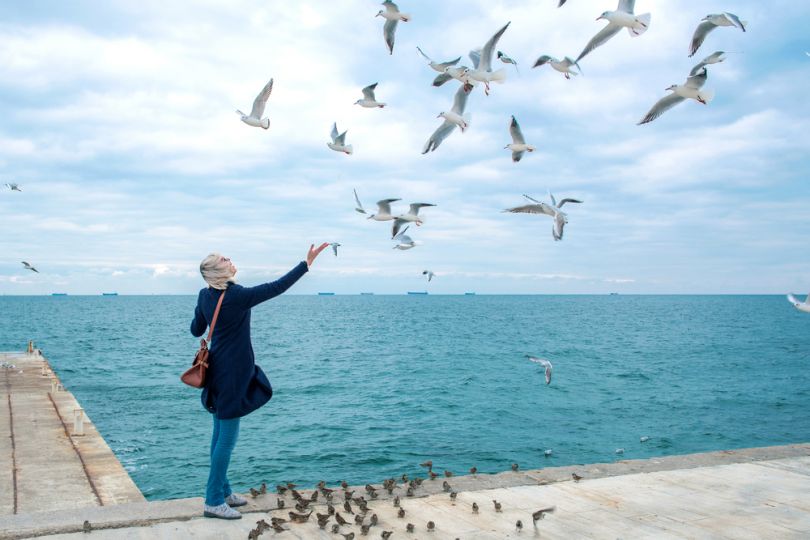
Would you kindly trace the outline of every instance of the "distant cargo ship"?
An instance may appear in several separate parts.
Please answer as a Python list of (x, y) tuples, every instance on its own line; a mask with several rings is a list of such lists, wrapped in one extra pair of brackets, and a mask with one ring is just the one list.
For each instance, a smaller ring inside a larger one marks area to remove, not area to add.
[(465, 292), (464, 295), (467, 296), (473, 296), (477, 294), (474, 292)]
[(428, 295), (428, 292), (426, 291), (408, 291), (407, 294), (410, 295)]
[(69, 294), (65, 293), (51, 293), (51, 296), (66, 296)]
[(101, 294), (104, 296), (118, 296), (118, 293), (116, 292), (105, 292)]
[(333, 292), (318, 292), (318, 295), (321, 296), (332, 296), (336, 294)]
[(609, 292), (609, 295), (614, 296), (618, 295), (620, 293), (615, 292), (611, 292), (610, 294)]

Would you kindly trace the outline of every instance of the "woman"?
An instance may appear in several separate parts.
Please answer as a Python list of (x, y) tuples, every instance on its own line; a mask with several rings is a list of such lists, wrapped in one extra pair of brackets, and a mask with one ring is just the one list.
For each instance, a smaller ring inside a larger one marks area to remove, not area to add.
[(272, 388), (261, 368), (255, 365), (250, 336), (250, 308), (283, 293), (305, 274), (316, 258), (329, 244), (325, 243), (317, 248), (311, 245), (306, 259), (278, 280), (249, 288), (236, 284), (234, 277), (237, 271), (230, 259), (215, 253), (208, 256), (200, 263), (200, 271), (208, 286), (200, 291), (190, 332), (195, 336), (201, 337), (211, 321), (220, 296), (224, 296), (212, 337), (206, 383), (201, 396), (202, 404), (213, 416), (213, 432), (210, 450), (210, 467), (204, 506), (204, 516), (225, 519), (240, 519), (242, 514), (232, 508), (245, 505), (248, 501), (232, 491), (227, 478), (227, 471), (232, 451), (237, 440), (240, 418), (263, 406), (272, 397)]

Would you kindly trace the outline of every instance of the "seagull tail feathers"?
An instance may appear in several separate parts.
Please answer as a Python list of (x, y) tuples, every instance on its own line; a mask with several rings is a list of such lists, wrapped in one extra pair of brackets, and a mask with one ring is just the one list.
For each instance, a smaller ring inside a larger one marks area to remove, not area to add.
[(270, 125), (270, 119), (268, 118), (264, 118), (261, 122), (261, 127), (266, 130), (269, 129)]
[(704, 91), (702, 90), (697, 93), (699, 101), (705, 104), (709, 104), (713, 100), (715, 96), (715, 92), (712, 90), (706, 90)]
[(502, 83), (506, 80), (507, 74), (505, 69), (502, 68), (492, 73), (490, 80), (492, 82)]
[(351, 145), (347, 145), (344, 150), (347, 155), (349, 155), (353, 154), (353, 146)]
[(629, 34), (633, 37), (637, 37), (645, 33), (649, 28), (651, 20), (651, 16), (650, 13), (647, 13), (636, 16), (636, 22), (631, 26), (627, 27)]

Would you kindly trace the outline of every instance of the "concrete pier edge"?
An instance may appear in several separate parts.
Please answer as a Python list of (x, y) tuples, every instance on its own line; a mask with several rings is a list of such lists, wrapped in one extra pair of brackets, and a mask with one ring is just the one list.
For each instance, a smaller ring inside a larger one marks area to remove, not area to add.
[[(457, 476), (448, 479), (459, 493), (501, 488), (544, 485), (572, 481), (571, 473), (575, 472), (583, 478), (582, 482), (592, 479), (669, 471), (802, 457), (810, 457), (810, 442), (790, 445), (719, 451), (673, 456), (548, 468), (514, 472)], [(202, 497), (161, 501), (117, 504), (112, 506), (85, 508), (0, 517), (0, 539), (14, 540), (49, 535), (81, 532), (84, 520), (91, 522), (93, 530), (149, 526), (154, 524), (200, 518), (202, 514)], [(248, 497), (249, 505), (240, 509), (249, 519), (250, 513), (264, 513), (276, 509), (277, 494), (269, 492), (256, 498)], [(426, 479), (413, 498), (417, 499), (441, 493), (443, 477), (432, 481)], [(380, 489), (381, 496), (375, 501), (391, 499), (399, 493), (389, 495)], [(326, 503), (321, 499), (314, 507), (324, 507)], [(363, 486), (349, 488), (363, 492)], [(306, 495), (312, 492), (301, 490)]]

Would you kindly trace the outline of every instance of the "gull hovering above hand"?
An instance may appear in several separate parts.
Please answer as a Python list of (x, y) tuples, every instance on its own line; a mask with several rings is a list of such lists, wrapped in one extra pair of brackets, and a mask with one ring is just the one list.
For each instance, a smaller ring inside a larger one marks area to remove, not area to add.
[(553, 367), (550, 361), (546, 359), (534, 357), (527, 354), (526, 358), (531, 361), (539, 364), (545, 368), (545, 381), (547, 385), (550, 384), (551, 380)]
[(806, 298), (804, 302), (800, 302), (791, 292), (787, 296), (788, 301), (793, 304), (796, 309), (803, 312), (810, 313), (810, 293)]
[(36, 273), (39, 273), (39, 271), (29, 263), (25, 261), (23, 261), (21, 262), (26, 270), (28, 270), (32, 271)]
[(725, 51), (717, 51), (710, 55), (705, 58), (700, 62), (693, 67), (689, 75), (692, 76), (697, 75), (701, 70), (703, 68), (708, 65), (723, 62), (727, 57)]
[(365, 108), (384, 108), (387, 104), (376, 100), (374, 91), (378, 83), (375, 83), (363, 88), (362, 92), (364, 97), (356, 101), (355, 104)]
[(512, 151), (512, 162), (519, 162), (526, 151), (531, 152), (535, 150), (534, 146), (526, 144), (524, 136), (516, 119), (513, 114), (509, 129), (513, 142), (503, 147)]
[(386, 10), (380, 10), (376, 16), (382, 17), (387, 20), (384, 24), (384, 38), (390, 54), (393, 54), (394, 43), (395, 39), (395, 34), (399, 21), (406, 22), (411, 20), (411, 16), (400, 12), (397, 4), (389, 0), (385, 0), (382, 4)]
[[(547, 64), (557, 71), (563, 73), (566, 79), (570, 79), (572, 75), (575, 76), (581, 74), (581, 68), (574, 60), (567, 56), (561, 61), (554, 57), (547, 55), (543, 55), (538, 58), (533, 67), (534, 68)], [(579, 72), (571, 68), (575, 65)]]
[(262, 90), (257, 96), (254, 101), (250, 115), (246, 115), (242, 111), (237, 109), (236, 112), (240, 116), (242, 121), (248, 125), (254, 127), (260, 127), (266, 130), (270, 127), (270, 118), (262, 118), (265, 109), (266, 103), (273, 89), (273, 81), (272, 77)]
[(487, 42), (482, 49), (470, 51), (469, 55), (474, 65), (474, 69), (466, 69), (466, 76), (476, 81), (483, 82), (485, 86), (485, 93), (489, 95), (489, 82), (503, 82), (506, 78), (506, 73), (504, 69), (500, 69), (494, 72), (492, 70), (492, 64), (493, 54), (498, 41), (512, 22), (509, 22), (492, 36)]
[(339, 134), (335, 122), (333, 125), (330, 135), (332, 142), (326, 144), (330, 149), (350, 155), (353, 153), (353, 149), (352, 145), (346, 145), (345, 142), (347, 131)]
[(468, 96), (471, 90), (471, 86), (462, 85), (458, 89), (455, 95), (453, 105), (450, 112), (441, 112), (438, 117), (444, 117), (444, 122), (438, 127), (430, 137), (425, 146), (422, 153), (423, 154), (436, 150), (439, 146), (450, 134), (458, 126), (462, 127), (462, 133), (468, 125), (469, 121), (469, 117), (465, 117), (464, 112), (466, 105)]
[(409, 207), (409, 211), (406, 213), (396, 217), (392, 229), (392, 238), (396, 237), (399, 231), (400, 227), (406, 223), (414, 223), (418, 226), (422, 225), (424, 218), (418, 215), (420, 208), (431, 207), (435, 207), (435, 204), (427, 203), (412, 203)]
[(575, 62), (576, 63), (592, 51), (605, 43), (619, 32), (622, 28), (626, 28), (632, 37), (636, 37), (641, 35), (646, 32), (649, 27), (651, 16), (647, 13), (638, 16), (634, 15), (634, 10), (635, 0), (619, 0), (618, 6), (615, 11), (605, 11), (596, 19), (597, 21), (603, 19), (608, 21), (608, 25), (595, 35), (585, 47), (577, 58)]
[(22, 192), (22, 191), (18, 184), (16, 183), (5, 183), (4, 185), (12, 191)]
[(565, 203), (582, 203), (583, 201), (571, 198), (564, 198), (558, 203), (553, 195), (549, 192), (549, 196), (552, 203), (551, 205), (537, 200), (524, 194), (523, 196), (534, 203), (504, 210), (504, 212), (517, 213), (544, 214), (552, 217), (554, 221), (552, 229), (552, 234), (555, 241), (562, 241), (564, 225), (568, 223), (567, 214), (560, 210)]
[(707, 79), (707, 70), (703, 66), (700, 71), (695, 75), (688, 77), (687, 81), (682, 85), (672, 85), (665, 90), (673, 92), (659, 100), (638, 124), (639, 125), (645, 124), (651, 122), (676, 105), (682, 102), (686, 99), (693, 99), (705, 105), (711, 101), (714, 95), (713, 91), (703, 91), (701, 90)]
[(731, 26), (739, 28), (744, 32), (746, 31), (747, 22), (739, 19), (739, 17), (731, 13), (724, 12), (719, 14), (712, 14), (705, 16), (694, 32), (690, 45), (690, 52), (689, 57), (693, 56), (701, 46), (709, 33), (719, 26)]
[(422, 275), (426, 275), (428, 279), (428, 282), (430, 282), (435, 275), (435, 273), (429, 270), (424, 270), (422, 273)]

